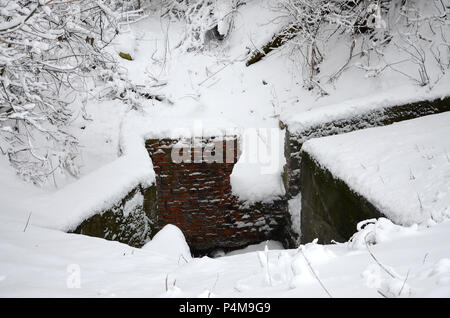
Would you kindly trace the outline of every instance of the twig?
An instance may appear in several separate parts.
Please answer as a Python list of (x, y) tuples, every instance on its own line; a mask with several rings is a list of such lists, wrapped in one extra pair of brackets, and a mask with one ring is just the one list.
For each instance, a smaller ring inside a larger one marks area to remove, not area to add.
[(380, 291), (382, 290), (377, 290), (378, 294), (379, 294), (383, 297), (386, 298), (390, 298), (382, 292)]
[(408, 270), (408, 271), (402, 286), (398, 294), (400, 296), (406, 284), (406, 282), (409, 276), (410, 270)]
[(234, 63), (236, 59), (235, 60), (231, 60), (231, 61), (220, 68), (220, 69), (213, 73), (205, 79), (198, 84), (198, 86), (201, 86), (207, 81), (216, 75), (230, 65)]
[(371, 256), (380, 267), (381, 268), (390, 276), (393, 278), (396, 278), (396, 276), (391, 273), (375, 256), (370, 249), (369, 246), (367, 239), (368, 235), (370, 234), (374, 234), (374, 232), (370, 232), (366, 234), (365, 239), (364, 237), (366, 247), (368, 251)]
[(316, 273), (312, 266), (310, 262), (301, 248), (300, 247), (300, 251), (305, 259), (307, 263), (307, 264), (311, 271), (314, 276), (321, 286), (323, 288), (330, 298), (334, 298), (333, 297), (326, 287), (324, 285)]
[(168, 274), (166, 275), (165, 284), (165, 289), (167, 293), (168, 291)]
[(422, 265), (423, 264), (425, 264), (427, 258), (429, 254), (430, 253), (426, 253), (424, 256)]
[(345, 64), (333, 75), (329, 78), (328, 82), (330, 83), (336, 80), (343, 72), (346, 69), (350, 62), (353, 56), (353, 52), (355, 45), (356, 41), (354, 39), (351, 44), (350, 50), (349, 57)]
[(185, 258), (183, 254), (180, 254), (178, 261), (178, 265), (180, 261), (180, 259), (182, 259), (187, 263), (189, 263), (187, 259)]
[(270, 272), (269, 263), (269, 254), (267, 248), (267, 242), (266, 244), (266, 248), (265, 252), (266, 256), (267, 273), (269, 280), (269, 285), (272, 286), (272, 280)]
[(212, 288), (208, 293), (208, 297), (209, 299), (216, 286), (219, 278), (219, 273), (217, 273), (217, 276), (214, 284)]
[(310, 82), (313, 84), (317, 87), (320, 91), (321, 96), (326, 96), (330, 94), (315, 80), (314, 81), (311, 77)]
[(253, 52), (251, 54), (249, 59), (246, 63), (247, 67), (261, 60), (269, 53), (275, 49), (280, 47), (287, 42), (295, 37), (299, 28), (296, 24), (292, 26), (288, 26), (280, 31), (278, 34), (273, 35), (270, 41), (265, 44), (262, 48), (258, 48)]
[(419, 193), (417, 193), (417, 197), (420, 205), (420, 209), (422, 212), (423, 208), (423, 207), (421, 199)]
[(23, 232), (25, 232), (29, 224), (30, 219), (32, 214), (32, 212), (30, 212), (30, 213), (27, 220), (26, 224), (23, 230)]

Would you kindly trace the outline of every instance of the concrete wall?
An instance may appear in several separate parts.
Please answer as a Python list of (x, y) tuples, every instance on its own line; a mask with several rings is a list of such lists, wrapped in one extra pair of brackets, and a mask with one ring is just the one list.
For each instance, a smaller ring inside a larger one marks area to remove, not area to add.
[(306, 152), (301, 152), (301, 186), (302, 200), (301, 223), (301, 243), (308, 243), (318, 237), (320, 243), (331, 243), (333, 240), (339, 242), (347, 242), (355, 232), (358, 222), (368, 219), (382, 217), (383, 215), (379, 210), (363, 197), (350, 189), (346, 183), (341, 180), (336, 178), (325, 168), (320, 165)]
[(121, 242), (136, 247), (142, 247), (157, 232), (156, 215), (156, 186), (145, 188), (138, 186), (120, 201), (113, 205), (113, 207), (104, 211), (100, 211), (89, 219), (83, 221), (73, 232), (74, 233), (98, 237)]
[(381, 216), (383, 211), (378, 211), (366, 200), (350, 190), (347, 185), (340, 180), (333, 179), (330, 173), (325, 168), (321, 168), (306, 154), (301, 151), (302, 144), (310, 139), (349, 132), (370, 127), (383, 126), (397, 122), (443, 112), (450, 111), (450, 97), (447, 98), (395, 106), (373, 111), (350, 118), (326, 122), (320, 125), (300, 131), (290, 131), (288, 126), (285, 146), (286, 164), (286, 173), (285, 184), (288, 198), (292, 198), (301, 192), (302, 197), (301, 220), (301, 242), (306, 243), (318, 237), (320, 242), (329, 242), (333, 239), (337, 241), (345, 241), (349, 239), (351, 234), (355, 232), (357, 222), (368, 218)]

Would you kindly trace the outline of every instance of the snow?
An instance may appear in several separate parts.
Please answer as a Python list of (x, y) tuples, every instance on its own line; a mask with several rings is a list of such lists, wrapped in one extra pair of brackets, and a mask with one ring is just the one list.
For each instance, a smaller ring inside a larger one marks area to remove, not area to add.
[[(449, 245), (437, 242), (448, 242), (450, 230), (449, 219), (437, 224), (433, 223), (403, 227), (384, 219), (359, 225), (359, 231), (349, 243), (333, 245), (306, 244), (301, 250), (282, 250), (280, 245), (269, 241), (267, 253), (264, 243), (214, 259), (206, 257), (191, 259), (181, 232), (170, 225), (161, 235), (169, 235), (168, 241), (157, 238), (145, 248), (138, 249), (116, 242), (81, 235), (69, 234), (37, 225), (34, 212), (27, 227), (28, 211), (26, 207), (36, 203), (45, 194), (44, 190), (36, 188), (19, 180), (3, 161), (0, 165), (1, 173), (0, 186), (7, 191), (0, 191), (1, 212), (0, 218), (0, 297), (208, 297), (314, 297), (329, 297), (314, 276), (302, 253), (306, 256), (317, 275), (333, 297), (381, 297), (377, 289), (396, 298), (408, 274), (407, 286), (403, 288), (400, 296), (429, 297), (450, 297)], [(395, 279), (381, 269), (371, 257), (365, 244), (365, 239), (368, 232), (371, 244), (370, 250), (385, 267), (395, 274)], [(188, 263), (180, 259), (180, 250), (184, 253)], [(149, 247), (153, 244), (158, 245), (158, 252)]]
[(43, 190), (38, 188), (19, 179), (11, 168), (8, 161), (5, 157), (0, 157), (0, 189), (3, 189), (0, 192), (0, 219), (11, 220), (23, 219), (25, 224), (30, 212), (29, 207), (32, 207), (34, 201), (42, 197), (45, 193)]
[(300, 238), (301, 232), (301, 192), (294, 197), (288, 201), (288, 204), (289, 212), (291, 216), (292, 226), (291, 226), (294, 232), (298, 234)]
[(237, 163), (234, 167), (230, 179), (233, 192), (242, 200), (249, 203), (258, 202), (271, 202), (286, 193), (281, 178), (282, 168), (286, 162), (284, 156), (284, 132), (277, 129), (248, 129), (243, 132), (241, 140), (241, 156)]
[(345, 134), (309, 140), (303, 145), (302, 150), (308, 153), (321, 165), (327, 169), (337, 178), (341, 179), (353, 190), (363, 196), (373, 204), (385, 215), (397, 224), (408, 225), (425, 222), (430, 219), (439, 222), (450, 215), (450, 163), (449, 156), (450, 142), (448, 138), (450, 134), (450, 113), (448, 112), (393, 124), (385, 127), (372, 128)]
[(233, 8), (232, 4), (234, 3), (231, 1), (228, 2), (224, 1), (216, 1), (214, 13), (214, 16), (217, 21), (217, 28), (219, 33), (224, 36), (228, 35), (229, 29), (230, 31), (231, 19), (231, 15)]
[[(79, 98), (71, 105), (75, 108), (76, 118), (70, 131), (73, 135), (77, 136), (82, 150), (80, 155), (81, 175), (84, 176), (113, 161), (118, 157), (119, 140), (120, 132), (119, 128), (123, 118), (129, 108), (120, 101), (98, 101), (92, 100), (86, 101), (83, 107), (83, 100)], [(61, 187), (68, 183), (74, 182), (76, 180), (62, 180), (58, 180), (58, 186)], [(88, 120), (83, 119), (88, 117)]]
[(242, 249), (236, 250), (226, 253), (227, 256), (230, 256), (244, 254), (252, 252), (260, 251), (264, 251), (266, 246), (271, 250), (279, 250), (283, 249), (283, 247), (282, 243), (277, 241), (270, 240), (268, 241), (262, 242), (258, 244), (253, 244), (246, 247)]
[(372, 219), (359, 222), (357, 226), (358, 232), (354, 234), (349, 241), (349, 245), (354, 249), (366, 249), (366, 243), (375, 244), (382, 242), (386, 242), (400, 237), (410, 236), (410, 235), (418, 233), (418, 224), (413, 224), (408, 227), (400, 226), (393, 223), (389, 219), (384, 218)]
[(281, 116), (281, 120), (288, 126), (291, 132), (301, 132), (322, 124), (343, 119), (348, 119), (362, 115), (385, 108), (400, 105), (405, 105), (411, 103), (422, 101), (429, 101), (442, 99), (450, 95), (448, 84), (450, 80), (450, 74), (449, 74), (431, 91), (427, 88), (420, 88), (409, 85), (402, 85), (379, 92), (369, 94), (363, 97), (354, 98), (340, 102), (313, 108), (307, 111), (296, 114), (288, 111)]
[(150, 251), (164, 255), (179, 260), (181, 257), (186, 263), (191, 259), (191, 255), (189, 247), (181, 230), (176, 226), (171, 224), (167, 224), (154, 236), (152, 240), (144, 245), (141, 249)]
[(144, 203), (144, 196), (139, 192), (137, 192), (130, 200), (126, 202), (123, 208), (123, 215), (126, 219), (127, 218), (129, 214), (136, 210), (137, 207), (142, 207)]
[[(122, 200), (128, 193), (139, 185), (149, 186), (155, 182), (155, 177), (151, 161), (143, 145), (143, 137), (138, 134), (131, 135), (128, 147), (124, 147), (121, 156), (117, 157), (120, 140), (119, 128), (126, 112), (126, 106), (112, 103), (97, 103), (88, 105), (87, 109), (95, 121), (89, 121), (82, 124), (77, 121), (73, 128), (73, 132), (80, 136), (80, 142), (84, 149), (82, 160), (85, 164), (81, 178), (72, 180), (59, 178), (57, 184), (63, 187), (53, 190), (47, 188), (39, 189), (21, 183), (13, 173), (7, 162), (3, 159), (0, 165), (2, 175), (1, 182), (2, 189), (11, 189), (7, 191), (0, 191), (6, 195), (2, 201), (2, 215), (11, 218), (19, 217), (26, 220), (31, 211), (33, 224), (63, 231), (73, 230), (84, 220), (111, 207)], [(106, 106), (109, 111), (103, 111)], [(79, 129), (80, 125), (85, 129)]]
[(27, 209), (33, 213), (33, 222), (42, 226), (65, 231), (74, 230), (84, 220), (95, 214), (103, 211), (121, 200), (134, 188), (140, 184), (147, 186), (155, 178), (149, 161), (143, 162), (124, 156), (108, 164), (81, 178), (77, 182), (70, 184), (55, 192), (36, 199), (27, 206)]
[(130, 33), (121, 33), (114, 39), (112, 44), (117, 53), (117, 54), (122, 53), (129, 54), (133, 58), (135, 54), (137, 43), (134, 34)]
[[(367, 248), (357, 249), (348, 244), (320, 245), (313, 242), (302, 246), (297, 250), (275, 250), (269, 249), (213, 259), (206, 257), (190, 259), (186, 262), (168, 254), (170, 249), (177, 250), (181, 241), (177, 231), (169, 230), (170, 235), (177, 233), (176, 246), (162, 244), (164, 253), (154, 251), (150, 248), (136, 249), (121, 243), (42, 228), (31, 224), (24, 233), (24, 221), (2, 220), (0, 227), (0, 297), (204, 297), (210, 294), (214, 297), (329, 297), (312, 273), (312, 268), (332, 297), (381, 297), (377, 290), (391, 297), (450, 297), (450, 246), (435, 242), (447, 242), (449, 238), (450, 224), (448, 220), (430, 227), (422, 226), (400, 237), (393, 234), (391, 238), (370, 246), (370, 251), (394, 277), (386, 273), (370, 255)], [(378, 234), (388, 236), (393, 230), (386, 225), (377, 227)], [(406, 287), (399, 293), (407, 276)]]
[[(280, 120), (287, 125), (292, 132), (300, 132), (321, 124), (335, 120), (350, 118), (390, 106), (400, 105), (423, 100), (430, 100), (450, 96), (450, 74), (446, 70), (443, 74), (432, 54), (426, 55), (424, 64), (430, 80), (430, 84), (424, 87), (418, 86), (418, 66), (407, 52), (408, 50), (399, 49), (404, 43), (403, 35), (411, 31), (404, 29), (395, 17), (392, 21), (379, 21), (379, 8), (372, 7), (375, 23), (380, 24), (387, 23), (393, 38), (383, 49), (383, 54), (379, 54), (357, 56), (358, 47), (362, 45), (361, 38), (355, 37), (354, 54), (349, 61), (349, 54), (352, 41), (345, 34), (330, 38), (324, 43), (321, 51), (326, 55), (321, 65), (318, 80), (323, 88), (328, 94), (319, 98), (317, 93), (292, 88), (289, 86), (300, 86), (303, 78), (296, 77), (294, 73), (284, 77), (285, 88), (291, 88), (290, 92), (277, 88), (281, 109)], [(427, 17), (435, 15), (435, 8), (422, 1), (413, 1), (420, 13)], [(440, 43), (442, 39), (436, 38), (434, 33), (430, 30), (426, 24), (419, 24), (420, 31), (428, 40), (424, 47), (433, 41)], [(293, 48), (284, 48), (275, 54), (290, 54), (293, 60), (297, 53)], [(347, 67), (337, 80), (331, 80), (340, 67), (344, 66), (348, 61)], [(292, 62), (292, 68), (302, 72), (302, 66)], [(384, 27), (377, 31), (383, 36)]]
[[(331, 120), (347, 118), (392, 105), (449, 96), (449, 73), (425, 89), (390, 68), (373, 77), (384, 65), (367, 67), (364, 58), (354, 58), (338, 81), (332, 82), (325, 80), (348, 60), (349, 42), (346, 34), (329, 40), (323, 53), (327, 56), (320, 68), (320, 82), (329, 95), (319, 98), (317, 92), (302, 89), (302, 66), (296, 58), (297, 50), (289, 44), (273, 51), (251, 67), (244, 66), (249, 53), (259, 48), (284, 26), (287, 20), (274, 10), (277, 0), (250, 0), (238, 8), (233, 23), (234, 27), (220, 46), (205, 51), (188, 53), (176, 48), (183, 35), (184, 23), (160, 17), (160, 12), (150, 12), (150, 17), (130, 25), (128, 32), (122, 32), (106, 50), (121, 64), (120, 74), (127, 74), (132, 82), (153, 94), (165, 97), (163, 103), (153, 100), (143, 101), (138, 109), (132, 109), (121, 100), (101, 101), (91, 98), (96, 88), (75, 99), (72, 105), (77, 114), (69, 132), (79, 139), (81, 147), (81, 178), (56, 176), (57, 189), (32, 187), (18, 179), (4, 156), (0, 156), (0, 297), (44, 296), (67, 297), (328, 297), (327, 293), (317, 280), (317, 275), (334, 297), (381, 297), (378, 291), (390, 297), (405, 296), (450, 297), (450, 246), (441, 242), (449, 242), (450, 224), (445, 216), (449, 215), (450, 163), (448, 159), (449, 114), (443, 114), (380, 128), (307, 142), (303, 147), (335, 174), (380, 206), (397, 225), (386, 219), (366, 221), (348, 244), (329, 245), (307, 244), (296, 250), (285, 250), (276, 242), (263, 243), (216, 258), (192, 258), (181, 231), (170, 224), (141, 250), (117, 242), (66, 233), (91, 216), (114, 205), (138, 185), (148, 186), (156, 181), (152, 163), (144, 146), (145, 138), (189, 138), (193, 136), (236, 135), (242, 139), (242, 154), (231, 175), (233, 193), (248, 203), (274, 200), (285, 193), (281, 178), (284, 163), (283, 148), (285, 131), (279, 129), (279, 119), (286, 123), (291, 131), (299, 131)], [(289, 201), (294, 230), (299, 231), (300, 196)], [(391, 48), (387, 48), (383, 57), (389, 62), (405, 59)], [(417, 67), (407, 63), (397, 66), (400, 71), (416, 77)], [(365, 238), (370, 240), (370, 251), (386, 266), (393, 277), (378, 265), (369, 253)], [(432, 79), (437, 80), (439, 70), (430, 66), (428, 70)], [(133, 61), (123, 60), (117, 54), (123, 51), (132, 55)], [(219, 23), (219, 32), (228, 33), (226, 20)], [(142, 198), (137, 196), (132, 204), (138, 204)], [(229, 6), (223, 4), (222, 16)]]

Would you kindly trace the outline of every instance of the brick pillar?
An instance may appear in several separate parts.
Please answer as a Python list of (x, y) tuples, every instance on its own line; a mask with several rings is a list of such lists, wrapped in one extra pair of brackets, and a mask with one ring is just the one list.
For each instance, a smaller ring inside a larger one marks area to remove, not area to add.
[[(160, 228), (169, 223), (178, 226), (183, 232), (190, 246), (194, 253), (203, 253), (219, 247), (224, 248), (235, 248), (262, 241), (271, 237), (273, 230), (279, 229), (278, 222), (282, 217), (277, 205), (274, 213), (265, 211), (260, 207), (243, 207), (232, 194), (230, 179), (233, 167), (240, 155), (237, 137), (219, 138), (211, 138), (196, 139), (194, 144), (190, 144), (190, 140), (168, 139), (152, 139), (146, 141), (146, 146), (152, 159), (156, 176), (157, 196), (158, 224)], [(171, 151), (175, 147), (174, 151), (180, 155), (174, 159), (185, 158), (188, 162), (175, 162)], [(190, 147), (184, 148), (186, 154), (176, 148), (181, 142), (188, 143)], [(210, 162), (213, 157), (217, 159), (222, 159), (223, 162)], [(214, 152), (218, 149), (220, 153)]]

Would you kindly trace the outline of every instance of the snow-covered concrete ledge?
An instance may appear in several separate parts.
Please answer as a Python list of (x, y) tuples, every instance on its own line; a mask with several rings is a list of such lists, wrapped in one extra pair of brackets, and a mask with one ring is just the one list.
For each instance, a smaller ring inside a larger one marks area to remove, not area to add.
[[(320, 107), (315, 107), (308, 111), (296, 114), (286, 113), (282, 113), (280, 119), (289, 129), (290, 132), (296, 134), (306, 134), (306, 132), (320, 126), (325, 126), (329, 123), (357, 118), (361, 118), (369, 114), (377, 113), (382, 115), (385, 110), (389, 108), (412, 104), (421, 103), (425, 105), (447, 100), (448, 108), (442, 111), (450, 110), (448, 80), (448, 76), (441, 80), (439, 84), (431, 90), (427, 87), (419, 87), (408, 85), (397, 87), (360, 98), (351, 99), (338, 103), (333, 103)], [(382, 121), (383, 116), (373, 118)], [(367, 123), (368, 127), (375, 125)]]
[(294, 116), (282, 122), (287, 128), (285, 151), (286, 155), (287, 187), (288, 197), (294, 197), (299, 193), (300, 163), (300, 154), (303, 143), (309, 139), (344, 133), (361, 129), (389, 125), (393, 123), (429, 115), (450, 111), (450, 94), (447, 89), (442, 88), (431, 91), (419, 87), (418, 91), (405, 88), (406, 92), (410, 90), (411, 95), (399, 94), (399, 98), (387, 92), (362, 99), (352, 100), (344, 103), (322, 107), (314, 111), (302, 113), (302, 116)]
[(122, 199), (135, 188), (140, 185), (144, 187), (150, 186), (154, 181), (154, 174), (151, 161), (147, 159), (148, 155), (143, 147), (144, 153), (136, 153), (123, 155), (114, 161), (70, 184), (36, 203), (32, 210), (33, 224), (64, 231), (72, 231), (84, 220), (111, 207)]
[[(111, 208), (139, 186), (146, 188), (155, 183), (155, 175), (151, 160), (144, 146), (146, 130), (142, 126), (142, 113), (135, 111), (129, 111), (122, 123), (119, 141), (121, 156), (112, 162), (96, 170), (35, 203), (32, 209), (33, 219), (33, 224), (63, 231), (74, 231), (84, 220)], [(141, 118), (136, 124), (132, 121)]]
[[(441, 222), (450, 216), (450, 139), (450, 111), (441, 114), (431, 115), (386, 126), (361, 130), (345, 134), (312, 139), (304, 143), (302, 149), (302, 176), (301, 180), (302, 200), (302, 240), (311, 239), (315, 235), (320, 237), (322, 229), (312, 230), (304, 228), (314, 223), (328, 224), (336, 234), (343, 234), (339, 238), (348, 239), (351, 233), (339, 232), (342, 227), (354, 229), (358, 221), (368, 218), (383, 215), (400, 225)], [(335, 181), (321, 184), (321, 180), (311, 180), (329, 172)], [(313, 162), (316, 170), (323, 173), (308, 178), (308, 162)], [(360, 208), (361, 214), (358, 218), (351, 213)], [(318, 188), (326, 186), (330, 187), (324, 192)], [(326, 239), (332, 239), (327, 231)], [(347, 206), (341, 204), (345, 199)]]

